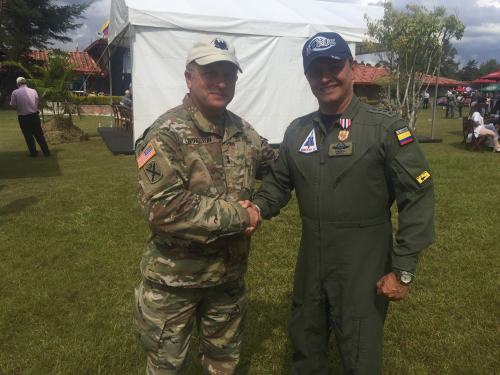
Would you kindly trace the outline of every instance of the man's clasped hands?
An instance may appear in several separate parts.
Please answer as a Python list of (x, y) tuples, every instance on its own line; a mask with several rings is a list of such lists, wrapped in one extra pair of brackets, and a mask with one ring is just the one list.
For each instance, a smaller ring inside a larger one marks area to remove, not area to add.
[(248, 212), (250, 216), (250, 224), (245, 230), (241, 232), (241, 234), (248, 237), (252, 236), (262, 223), (262, 218), (260, 215), (258, 207), (254, 205), (251, 201), (247, 200), (243, 201), (238, 201)]

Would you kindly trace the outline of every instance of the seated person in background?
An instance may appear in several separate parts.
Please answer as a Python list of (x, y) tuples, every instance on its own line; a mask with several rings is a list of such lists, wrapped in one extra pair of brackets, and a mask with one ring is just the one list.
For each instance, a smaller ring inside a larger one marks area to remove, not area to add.
[(132, 108), (132, 104), (131, 95), (129, 90), (127, 90), (125, 91), (125, 95), (122, 99), (120, 103), (120, 105), (125, 106), (129, 108)]
[[(484, 134), (489, 136), (491, 147), (493, 147), (493, 152), (497, 152), (500, 153), (500, 146), (498, 140), (498, 133), (489, 129), (484, 125), (484, 121), (481, 115), (483, 107), (485, 102), (485, 98), (481, 98), (478, 103), (475, 104), (471, 109), (471, 114), (469, 117), (473, 122), (475, 136), (477, 137)], [(481, 100), (484, 99), (484, 101)]]

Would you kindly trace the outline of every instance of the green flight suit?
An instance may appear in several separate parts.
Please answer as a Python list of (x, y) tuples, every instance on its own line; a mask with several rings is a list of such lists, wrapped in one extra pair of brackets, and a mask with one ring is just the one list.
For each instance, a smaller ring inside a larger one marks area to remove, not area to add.
[[(420, 251), (435, 242), (433, 181), (425, 158), (418, 144), (400, 116), (362, 103), (354, 96), (341, 119), (351, 119), (350, 134), (345, 142), (339, 142), (339, 119), (327, 134), (318, 111), (297, 119), (288, 127), (271, 173), (263, 181), (253, 200), (261, 209), (262, 218), (268, 219), (279, 214), (281, 208), (286, 205), (291, 196), (290, 192), (295, 189), (298, 200), (302, 222), (302, 237), (296, 268), (292, 302), (289, 314), (289, 333), (294, 349), (291, 374), (327, 374), (327, 347), (330, 331), (334, 331), (346, 374), (373, 375), (382, 374), (382, 334), (388, 303), (376, 296), (376, 283), (394, 267), (415, 273)], [(396, 199), (399, 212), (399, 229), (396, 235), (397, 244), (393, 246), (393, 240), (390, 208)], [(304, 147), (317, 150), (306, 154), (298, 151)], [(316, 139), (310, 137), (313, 128)]]

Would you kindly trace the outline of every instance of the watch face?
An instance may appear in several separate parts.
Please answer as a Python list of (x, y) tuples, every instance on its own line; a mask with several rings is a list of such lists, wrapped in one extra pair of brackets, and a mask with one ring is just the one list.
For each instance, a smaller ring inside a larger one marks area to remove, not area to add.
[(412, 281), (412, 277), (410, 275), (406, 274), (402, 274), (400, 277), (402, 282), (406, 284), (410, 283)]

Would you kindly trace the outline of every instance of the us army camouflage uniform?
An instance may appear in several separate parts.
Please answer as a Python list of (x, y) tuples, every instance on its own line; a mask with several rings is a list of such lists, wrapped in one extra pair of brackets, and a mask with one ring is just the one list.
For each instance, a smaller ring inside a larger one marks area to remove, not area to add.
[[(259, 206), (264, 220), (277, 215), (290, 198), (290, 191), (295, 189), (302, 221), (302, 237), (296, 266), (293, 299), (290, 307), (288, 328), (294, 349), (291, 375), (326, 375), (328, 371), (327, 350), (330, 332), (334, 332), (346, 375), (382, 375), (382, 334), (388, 303), (376, 295), (376, 283), (394, 267), (415, 273), (420, 251), (435, 241), (433, 180), (423, 153), (404, 121), (398, 115), (363, 104), (354, 96), (341, 118), (327, 132), (318, 111), (297, 119), (287, 128), (278, 158), (252, 201)], [(395, 237), (397, 244), (393, 245), (393, 240), (390, 208), (395, 200), (398, 206), (399, 228)], [(341, 119), (351, 119), (348, 138), (343, 143), (338, 140)], [(318, 142), (306, 146), (317, 150), (307, 154), (299, 152), (313, 131)]]
[(196, 317), (200, 341), (199, 358), (206, 374), (221, 375), (233, 374), (238, 362), (246, 310), (246, 297), (243, 277), (247, 269), (250, 239), (238, 234), (248, 227), (250, 219), (247, 211), (237, 201), (251, 199), (256, 179), (261, 179), (267, 173), (274, 158), (273, 150), (248, 123), (229, 111), (225, 115), (225, 131), (213, 124), (200, 113), (187, 94), (181, 106), (172, 109), (159, 117), (136, 142), (136, 155), (139, 167), (138, 199), (143, 213), (151, 229), (141, 263), (143, 278), (135, 293), (135, 334), (148, 356), (147, 375), (184, 374), (186, 353), (194, 320)]

